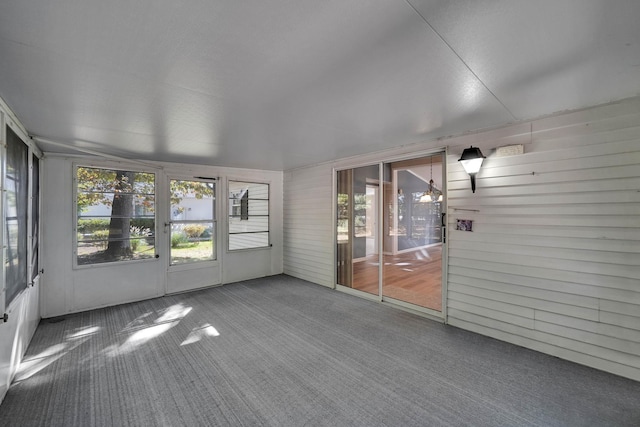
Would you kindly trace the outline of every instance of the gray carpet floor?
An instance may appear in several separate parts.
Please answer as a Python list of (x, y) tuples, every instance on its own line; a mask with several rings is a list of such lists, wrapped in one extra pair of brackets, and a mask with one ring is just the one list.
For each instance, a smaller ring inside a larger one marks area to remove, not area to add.
[(441, 324), (395, 309), (285, 276), (277, 276), (93, 311), (43, 321), (37, 330), (20, 371), (0, 408), (0, 426), (490, 426), (640, 426), (640, 383)]

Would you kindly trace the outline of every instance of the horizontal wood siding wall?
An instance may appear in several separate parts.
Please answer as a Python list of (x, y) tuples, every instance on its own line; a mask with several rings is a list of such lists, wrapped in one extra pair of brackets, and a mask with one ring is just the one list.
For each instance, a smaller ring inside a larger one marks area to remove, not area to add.
[(286, 172), (284, 178), (284, 273), (296, 277), (329, 287), (334, 287), (334, 252), (333, 211), (332, 168), (329, 164)]
[[(539, 120), (495, 131), (450, 139), (448, 163), (449, 201), (448, 319), (450, 324), (621, 375), (640, 380), (640, 103), (638, 99)], [(471, 145), (480, 147), (487, 158), (478, 176), (476, 194), (471, 194), (469, 179), (457, 161), (462, 150)], [(510, 144), (524, 144), (524, 154), (497, 158), (495, 148)], [(472, 219), (473, 232), (455, 231), (456, 219)]]
[[(452, 325), (640, 381), (640, 97), (612, 104), (491, 130), (425, 142), (284, 173), (284, 273), (332, 287), (334, 278), (333, 245), (332, 170), (384, 161), (394, 157), (448, 147), (448, 287), (447, 322)], [(471, 193), (469, 178), (457, 161), (462, 151), (471, 145), (480, 147), (487, 158), (478, 176), (476, 194)], [(523, 143), (525, 154), (506, 157), (495, 156), (496, 147)], [(456, 219), (474, 220), (472, 232), (455, 231)]]

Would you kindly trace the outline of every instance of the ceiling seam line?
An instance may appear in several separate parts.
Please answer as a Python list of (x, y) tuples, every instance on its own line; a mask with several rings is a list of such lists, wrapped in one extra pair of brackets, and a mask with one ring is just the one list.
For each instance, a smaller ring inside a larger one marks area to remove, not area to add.
[(404, 0), (414, 11), (429, 27), (437, 36), (449, 49), (462, 63), (482, 85), (494, 98), (508, 113), (515, 121), (519, 120), (514, 114), (473, 70), (461, 56), (452, 46), (433, 26), (413, 4), (408, 0)]
[(162, 167), (159, 167), (147, 162), (135, 159), (131, 159), (121, 156), (104, 153), (96, 150), (73, 146), (64, 142), (60, 142), (47, 138), (34, 135), (30, 135), (30, 138), (36, 141), (76, 151), (77, 152), (91, 155), (107, 159), (141, 165), (146, 167), (150, 167), (162, 169)]

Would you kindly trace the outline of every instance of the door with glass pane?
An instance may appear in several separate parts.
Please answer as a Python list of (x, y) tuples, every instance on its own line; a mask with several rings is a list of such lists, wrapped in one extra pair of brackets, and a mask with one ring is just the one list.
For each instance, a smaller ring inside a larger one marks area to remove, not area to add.
[(337, 171), (337, 282), (339, 286), (375, 295), (382, 300), (412, 307), (437, 315), (441, 315), (443, 302), (442, 283), (442, 259), (444, 231), (442, 221), (444, 210), (444, 156), (442, 152), (435, 155)]
[(219, 284), (221, 280), (220, 275), (220, 268), (217, 257), (216, 180), (177, 179), (169, 179), (169, 188), (170, 210), (165, 228), (169, 255), (169, 262), (167, 286), (167, 293), (179, 292)]

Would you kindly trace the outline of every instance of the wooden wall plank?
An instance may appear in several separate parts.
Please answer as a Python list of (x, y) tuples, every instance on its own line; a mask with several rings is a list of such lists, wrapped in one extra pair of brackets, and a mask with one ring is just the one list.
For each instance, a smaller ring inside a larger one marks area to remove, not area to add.
[[(530, 319), (534, 319), (535, 310), (529, 307), (525, 304), (517, 304), (508, 300), (502, 302), (503, 300), (492, 298), (491, 293), (476, 293), (472, 291), (475, 288), (467, 287), (458, 287), (457, 292), (453, 291), (449, 292), (448, 298), (451, 302), (455, 301), (459, 303), (464, 303), (478, 306), (524, 318)], [(471, 292), (465, 292), (471, 290)], [(478, 296), (479, 294), (483, 296)]]
[[(604, 299), (599, 300), (599, 309), (606, 312), (622, 314), (627, 316), (631, 316), (640, 318), (640, 311), (637, 304), (633, 304), (628, 302), (613, 301)], [(638, 320), (640, 323), (640, 319)]]
[(587, 355), (615, 362), (635, 368), (639, 368), (638, 361), (638, 356), (627, 352), (623, 352), (607, 347), (592, 344), (584, 341), (584, 333), (575, 329), (571, 338), (544, 331), (523, 327), (514, 323), (505, 322), (488, 317), (478, 315), (470, 311), (464, 311), (453, 308), (450, 314), (452, 317), (482, 326), (508, 333), (532, 340), (549, 343), (555, 346), (572, 350)]
[(477, 315), (484, 318), (491, 319), (504, 323), (519, 326), (523, 328), (534, 329), (534, 321), (532, 318), (528, 318), (503, 312), (493, 309), (485, 307), (479, 305), (463, 303), (453, 299), (450, 299), (448, 304), (449, 310), (459, 310)]
[[(536, 330), (582, 342), (609, 349), (615, 350), (619, 352), (627, 353), (631, 356), (640, 354), (640, 343), (624, 339), (620, 339), (612, 336), (594, 333), (587, 331), (566, 326), (563, 324), (554, 324), (536, 320), (535, 325)], [(633, 359), (628, 357), (629, 363), (633, 363)]]
[(591, 263), (617, 264), (635, 266), (640, 266), (640, 257), (635, 249), (629, 252), (619, 251), (602, 251), (593, 249), (559, 248), (546, 246), (544, 252), (541, 251), (541, 246), (533, 246), (525, 244), (515, 243), (507, 245), (503, 243), (496, 243), (482, 242), (480, 246), (476, 241), (459, 241), (451, 241), (450, 249), (476, 251), (481, 247), (483, 252), (487, 252), (499, 254), (520, 255), (528, 257), (548, 258), (578, 261), (583, 261)]
[[(536, 311), (534, 320), (557, 325), (561, 325), (575, 329), (589, 332), (607, 337), (611, 337), (640, 344), (640, 330), (636, 330), (608, 324), (597, 321), (593, 321), (575, 318), (569, 315), (540, 311)], [(635, 353), (640, 355), (640, 349)]]
[[(473, 300), (477, 300), (485, 306), (490, 307), (492, 303), (501, 302), (511, 305), (515, 314), (529, 310), (533, 313), (534, 310), (564, 314), (578, 318), (586, 319), (596, 321), (599, 319), (599, 313), (597, 309), (588, 308), (582, 307), (567, 303), (562, 303), (507, 293), (456, 283), (456, 285), (451, 287), (448, 297), (455, 299), (463, 299), (459, 295), (471, 296)], [(501, 305), (503, 311), (512, 312)], [(468, 298), (464, 298), (464, 301), (470, 302)], [(538, 293), (543, 295), (543, 291)], [(566, 299), (573, 302), (570, 298)]]
[(637, 367), (630, 366), (613, 361), (579, 352), (566, 347), (554, 345), (544, 340), (544, 336), (540, 336), (538, 340), (512, 333), (486, 327), (478, 324), (472, 321), (467, 321), (452, 317), (449, 323), (450, 325), (508, 342), (561, 358), (609, 372), (639, 381), (640, 381), (640, 373)]
[(449, 271), (448, 280), (450, 287), (464, 285), (485, 290), (495, 291), (506, 298), (512, 294), (518, 296), (530, 298), (547, 302), (552, 302), (590, 309), (598, 310), (602, 301), (598, 297), (600, 288), (586, 285), (561, 282), (556, 280), (548, 280), (512, 274), (498, 273), (491, 271), (479, 271), (462, 267), (451, 267)]
[[(284, 227), (284, 270), (286, 274), (326, 286), (334, 287), (334, 276), (333, 225), (332, 216), (333, 208), (332, 193), (332, 168), (325, 166), (318, 166), (288, 172), (284, 174), (284, 213), (283, 217)], [(320, 199), (324, 203), (317, 203)]]
[(631, 316), (623, 314), (617, 313), (607, 312), (601, 311), (600, 316), (600, 321), (603, 323), (614, 325), (637, 330), (640, 330), (640, 322), (636, 316)]

